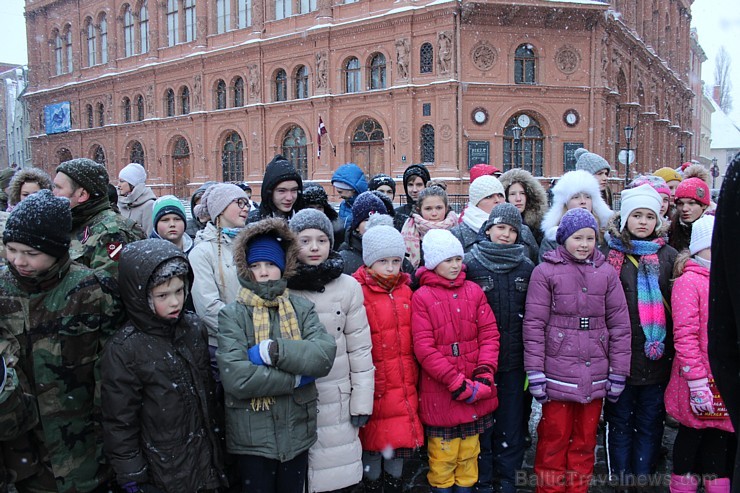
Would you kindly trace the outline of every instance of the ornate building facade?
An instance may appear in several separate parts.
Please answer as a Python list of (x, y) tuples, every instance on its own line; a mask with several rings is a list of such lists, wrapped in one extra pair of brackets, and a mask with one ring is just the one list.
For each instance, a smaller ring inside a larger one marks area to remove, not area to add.
[[(361, 0), (343, 3), (332, 0), (27, 0), (30, 82), (26, 95), (31, 119), (33, 163), (49, 170), (65, 158), (85, 156), (106, 164), (113, 174), (132, 160), (146, 165), (154, 189), (185, 196), (207, 179), (261, 181), (265, 165), (278, 152), (289, 158), (307, 179), (327, 181), (338, 164), (351, 161), (360, 164), (370, 176), (381, 171), (397, 178), (410, 163), (427, 162), (434, 176), (464, 184), (470, 165), (486, 161), (501, 168), (523, 167), (544, 178), (558, 176), (573, 167), (573, 151), (581, 145), (605, 156), (623, 177), (624, 166), (616, 164), (620, 149), (626, 148), (624, 126), (634, 128), (630, 144), (637, 172), (680, 163), (677, 143), (685, 143), (687, 160), (692, 154), (698, 127), (693, 78), (702, 69), (690, 53), (690, 0), (524, 1), (476, 0)], [(54, 108), (67, 107), (69, 123), (49, 132)], [(318, 136), (319, 119), (325, 123), (328, 135)]]

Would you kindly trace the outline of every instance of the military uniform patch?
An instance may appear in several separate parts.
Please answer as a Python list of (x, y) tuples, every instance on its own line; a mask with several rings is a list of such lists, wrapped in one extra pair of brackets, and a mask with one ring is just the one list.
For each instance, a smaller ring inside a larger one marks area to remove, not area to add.
[(108, 257), (114, 261), (118, 261), (121, 252), (123, 248), (123, 244), (120, 242), (110, 242), (107, 246)]

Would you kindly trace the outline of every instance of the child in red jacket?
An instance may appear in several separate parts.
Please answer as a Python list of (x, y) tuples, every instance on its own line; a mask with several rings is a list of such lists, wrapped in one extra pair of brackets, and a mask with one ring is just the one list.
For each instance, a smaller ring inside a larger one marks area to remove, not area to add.
[(463, 247), (450, 231), (442, 229), (428, 231), (422, 245), (426, 265), (416, 272), (421, 287), (412, 296), (412, 326), (414, 341), (414, 351), (422, 369), (419, 386), (420, 400), (420, 415), (428, 440), (429, 472), (427, 478), (434, 492), (469, 492), (477, 481), (478, 471), (477, 457), (480, 451), (478, 435), (494, 424), (492, 414), (498, 403), (493, 383), (498, 361), (499, 335), (494, 316), (481, 287), (466, 279), (465, 269), (462, 263)]

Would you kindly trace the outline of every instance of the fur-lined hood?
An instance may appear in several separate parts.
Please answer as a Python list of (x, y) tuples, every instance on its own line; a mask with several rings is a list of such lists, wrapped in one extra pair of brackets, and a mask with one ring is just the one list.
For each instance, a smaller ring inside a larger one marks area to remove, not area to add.
[(527, 171), (523, 169), (512, 169), (500, 175), (499, 179), (505, 190), (505, 196), (508, 197), (508, 190), (511, 185), (515, 183), (519, 183), (523, 186), (527, 198), (525, 209), (523, 215), (524, 222), (534, 231), (539, 229), (544, 215), (547, 210), (547, 195), (540, 182)]
[(575, 170), (563, 175), (552, 189), (553, 195), (552, 205), (543, 218), (541, 228), (546, 238), (554, 240), (558, 225), (565, 212), (565, 208), (570, 198), (581, 192), (589, 194), (592, 199), (592, 211), (601, 228), (606, 226), (613, 213), (601, 196), (600, 188), (596, 178), (588, 172), (583, 170)]
[(247, 262), (247, 245), (252, 239), (265, 234), (270, 234), (280, 241), (286, 256), (285, 270), (283, 273), (283, 278), (289, 278), (295, 275), (299, 249), (295, 235), (289, 228), (288, 224), (284, 219), (278, 218), (266, 218), (246, 226), (235, 239), (233, 254), (234, 261), (236, 265), (239, 278), (246, 280), (252, 279)]
[(52, 181), (49, 175), (42, 170), (37, 168), (26, 168), (16, 173), (9, 184), (8, 196), (10, 205), (17, 205), (20, 201), (20, 197), (21, 187), (28, 182), (34, 182), (38, 184), (41, 189), (45, 189), (52, 190)]
[(683, 175), (684, 180), (694, 177), (701, 179), (703, 181), (711, 188), (711, 180), (709, 171), (701, 164), (696, 164), (689, 166), (684, 170)]

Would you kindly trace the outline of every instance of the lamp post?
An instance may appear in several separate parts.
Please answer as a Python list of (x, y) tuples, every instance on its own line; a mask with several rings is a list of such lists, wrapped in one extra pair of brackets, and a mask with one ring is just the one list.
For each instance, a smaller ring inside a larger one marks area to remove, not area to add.
[(681, 141), (678, 146), (678, 150), (680, 154), (680, 164), (682, 165), (684, 161), (684, 156), (686, 148), (686, 147)]
[(711, 160), (712, 164), (711, 172), (712, 178), (712, 188), (714, 189), (716, 188), (715, 184), (716, 180), (716, 178), (719, 174), (719, 170), (717, 165), (718, 161), (716, 157)]
[(512, 129), (514, 139), (515, 149), (515, 168), (520, 168), (520, 142), (522, 135), (523, 129), (519, 125), (515, 125)]
[(627, 188), (630, 178), (630, 166), (631, 156), (630, 154), (631, 148), (630, 148), (633, 131), (633, 127), (629, 125), (624, 127), (624, 132), (627, 145), (625, 163), (626, 161), (625, 174), (625, 182), (624, 186)]

